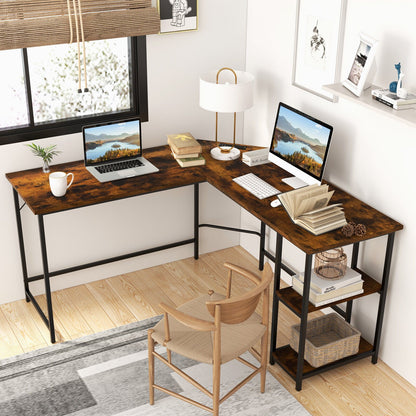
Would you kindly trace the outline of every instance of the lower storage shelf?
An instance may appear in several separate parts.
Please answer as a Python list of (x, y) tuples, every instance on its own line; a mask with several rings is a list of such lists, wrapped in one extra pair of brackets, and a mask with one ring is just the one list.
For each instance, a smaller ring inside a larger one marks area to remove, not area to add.
[[(339, 366), (343, 365), (346, 363), (350, 362), (373, 355), (373, 346), (364, 339), (365, 338), (360, 337), (359, 349), (358, 353), (319, 367), (313, 367), (306, 361), (304, 361), (303, 374), (303, 378), (309, 377)], [(297, 362), (298, 354), (289, 345), (285, 345), (276, 349), (272, 354), (274, 361), (278, 364), (296, 381)]]

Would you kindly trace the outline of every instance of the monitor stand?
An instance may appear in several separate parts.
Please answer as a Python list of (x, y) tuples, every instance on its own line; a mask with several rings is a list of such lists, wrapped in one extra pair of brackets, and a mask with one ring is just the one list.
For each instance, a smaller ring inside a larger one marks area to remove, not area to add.
[(290, 186), (295, 189), (296, 189), (307, 186), (308, 184), (299, 178), (295, 176), (291, 177), (290, 177), (282, 179), (282, 181)]

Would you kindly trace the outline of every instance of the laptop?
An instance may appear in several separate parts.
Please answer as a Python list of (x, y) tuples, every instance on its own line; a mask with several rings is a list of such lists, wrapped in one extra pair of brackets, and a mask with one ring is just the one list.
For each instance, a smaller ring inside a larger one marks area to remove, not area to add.
[(84, 160), (86, 169), (100, 182), (105, 182), (138, 176), (155, 172), (160, 170), (142, 156), (142, 146), (141, 123), (139, 118), (120, 121), (113, 121), (94, 125), (84, 126), (82, 130), (83, 134)]

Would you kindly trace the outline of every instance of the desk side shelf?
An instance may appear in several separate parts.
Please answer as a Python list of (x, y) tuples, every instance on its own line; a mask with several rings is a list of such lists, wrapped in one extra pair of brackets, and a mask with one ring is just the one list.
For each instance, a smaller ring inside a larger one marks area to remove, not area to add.
[[(325, 308), (333, 306), (337, 304), (342, 303), (361, 297), (380, 292), (381, 288), (381, 284), (379, 283), (361, 270), (357, 268), (354, 269), (361, 274), (364, 281), (363, 286), (364, 292), (361, 294), (353, 296), (340, 300), (320, 306), (315, 306), (309, 302), (308, 309), (308, 313), (309, 313)], [(289, 287), (278, 290), (276, 294), (280, 301), (294, 313), (299, 317), (301, 316), (302, 306), (302, 296), (291, 287)]]
[[(319, 367), (313, 367), (305, 360), (302, 374), (302, 378), (304, 378), (312, 376), (357, 360), (371, 356), (375, 348), (363, 338), (360, 337), (359, 349), (358, 353), (341, 359)], [(278, 363), (294, 380), (296, 378), (298, 355), (296, 351), (291, 348), (289, 344), (278, 348), (272, 353), (275, 362)]]
[(364, 106), (369, 107), (383, 115), (397, 119), (406, 123), (414, 127), (416, 124), (416, 109), (396, 110), (384, 104), (379, 102), (372, 98), (371, 91), (374, 89), (381, 89), (381, 87), (372, 84), (370, 87), (363, 91), (360, 97), (358, 97), (351, 92), (340, 83), (339, 83), (324, 85), (324, 89), (338, 96), (349, 100)]

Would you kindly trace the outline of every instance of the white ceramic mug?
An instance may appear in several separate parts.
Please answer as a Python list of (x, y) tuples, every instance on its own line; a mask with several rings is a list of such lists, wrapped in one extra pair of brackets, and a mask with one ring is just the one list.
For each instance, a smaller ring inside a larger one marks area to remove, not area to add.
[[(54, 172), (49, 175), (49, 182), (52, 194), (56, 197), (61, 197), (65, 195), (67, 190), (71, 185), (73, 181), (74, 177), (73, 173), (58, 172)], [(72, 177), (68, 185), (68, 176), (72, 176)]]

